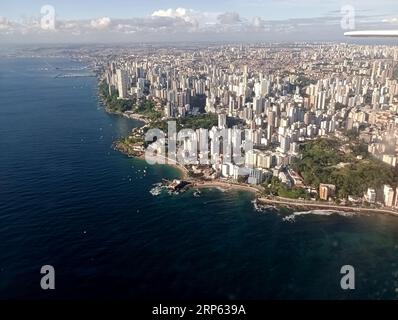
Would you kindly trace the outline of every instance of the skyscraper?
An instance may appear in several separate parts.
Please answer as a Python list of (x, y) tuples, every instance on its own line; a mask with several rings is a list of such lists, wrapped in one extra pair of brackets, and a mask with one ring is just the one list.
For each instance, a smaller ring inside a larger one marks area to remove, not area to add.
[(128, 88), (128, 76), (126, 71), (121, 69), (117, 69), (116, 73), (117, 75), (117, 84), (118, 88), (119, 98), (123, 99), (127, 98)]
[(226, 118), (227, 120), (226, 114), (222, 113), (218, 114), (218, 127), (221, 129), (226, 127), (227, 123)]
[(388, 185), (384, 185), (383, 189), (384, 201), (385, 206), (392, 207), (394, 203), (394, 191), (392, 187)]

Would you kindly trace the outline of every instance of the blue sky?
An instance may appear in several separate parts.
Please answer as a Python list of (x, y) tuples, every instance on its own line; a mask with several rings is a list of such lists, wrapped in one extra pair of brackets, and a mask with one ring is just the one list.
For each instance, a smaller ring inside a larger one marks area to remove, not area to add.
[[(101, 39), (105, 41), (112, 40), (141, 41), (146, 38), (153, 40), (168, 37), (184, 40), (223, 39), (228, 40), (254, 38), (268, 39), (302, 40), (303, 34), (309, 33), (308, 37), (320, 40), (337, 37), (343, 33), (340, 28), (341, 8), (345, 5), (352, 5), (356, 12), (356, 28), (375, 27), (387, 29), (398, 28), (398, 0), (326, 0), (183, 0), (114, 0), (110, 1), (100, 0), (50, 0), (41, 2), (36, 0), (17, 0), (7, 1), (1, 0), (0, 5), (0, 40), (6, 41), (43, 40), (88, 41)], [(41, 17), (40, 8), (47, 4), (53, 6), (56, 14), (56, 33), (44, 33), (39, 26)]]
[(341, 6), (348, 4), (354, 5), (358, 10), (371, 11), (374, 13), (387, 14), (390, 12), (397, 12), (398, 5), (396, 0), (353, 0), (349, 1), (341, 0), (243, 0), (177, 0), (114, 0), (110, 1), (100, 0), (51, 0), (47, 1), (25, 0), (14, 0), (10, 1), (1, 1), (0, 8), (0, 15), (5, 16), (11, 19), (17, 19), (25, 16), (38, 15), (40, 11), (41, 6), (48, 4), (55, 7), (59, 16), (65, 19), (86, 19), (105, 15), (116, 18), (128, 18), (149, 15), (154, 11), (162, 9), (183, 7), (201, 11), (215, 11), (219, 12), (232, 11), (236, 11), (245, 16), (254, 16), (261, 15), (270, 19), (304, 18), (321, 16), (333, 11), (340, 10)]

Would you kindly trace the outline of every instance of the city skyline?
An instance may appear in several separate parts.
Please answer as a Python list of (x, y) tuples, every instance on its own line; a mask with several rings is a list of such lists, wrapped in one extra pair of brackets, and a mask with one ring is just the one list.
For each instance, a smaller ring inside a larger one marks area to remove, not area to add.
[[(354, 172), (365, 170), (370, 177), (373, 172), (389, 171), (397, 162), (394, 127), (397, 109), (396, 98), (398, 94), (396, 61), (398, 57), (396, 48), (387, 46), (323, 45), (305, 45), (280, 46), (208, 46), (195, 49), (160, 49), (150, 53), (140, 48), (124, 53), (116, 59), (106, 59), (101, 93), (109, 110), (121, 112), (126, 116), (145, 120), (148, 131), (139, 127), (131, 136), (116, 143), (119, 151), (138, 157), (145, 157), (148, 163), (178, 163), (182, 167), (189, 165), (196, 176), (209, 180), (221, 179), (215, 183), (246, 183), (252, 186), (274, 184), (278, 180), (293, 192), (302, 192), (297, 196), (305, 199), (319, 190), (320, 199), (327, 201), (337, 193), (339, 201), (348, 200), (357, 203), (363, 199), (373, 204), (378, 199), (387, 207), (398, 206), (398, 193), (389, 184), (391, 178), (384, 178), (384, 196), (379, 196), (382, 188), (377, 178), (369, 182), (357, 182), (362, 178)], [(175, 122), (173, 127), (163, 121), (176, 120), (185, 131), (177, 134)], [(286, 195), (277, 186), (271, 187), (270, 195)], [(192, 125), (196, 130), (183, 123), (188, 118), (206, 126)], [(353, 146), (354, 137), (366, 144)], [(336, 150), (343, 150), (344, 156), (335, 158)], [(159, 138), (145, 149), (145, 142), (152, 142), (154, 135)], [(351, 174), (345, 171), (346, 163), (351, 163)], [(308, 157), (318, 159), (312, 163), (306, 163)], [(186, 180), (195, 185), (196, 179)], [(311, 149), (306, 157), (306, 148)], [(312, 151), (311, 143), (316, 145)], [(349, 185), (344, 180), (351, 180)]]
[[(226, 316), (253, 317), (256, 305), (264, 301), (289, 301), (398, 300), (398, 22), (397, 0), (258, 0), (184, 1), (180, 0), (48, 1), (14, 0), (0, 4), (0, 143), (3, 153), (0, 162), (0, 300), (127, 301), (135, 317), (146, 319), (165, 315), (170, 318)], [(267, 310), (261, 305), (262, 319)]]
[[(69, 1), (68, 3), (57, 1), (46, 3), (34, 3), (20, 0), (9, 3), (3, 3), (0, 16), (0, 39), (3, 43), (29, 43), (134, 42), (153, 41), (168, 42), (193, 41), (338, 41), (344, 38), (341, 24), (348, 7), (355, 10), (353, 29), (375, 28), (394, 29), (398, 24), (398, 18), (394, 11), (394, 0), (383, 0), (375, 4), (370, 1), (342, 1), (336, 0), (325, 3), (313, 0), (299, 1), (294, 0), (274, 1), (222, 1), (214, 3), (207, 1), (196, 2), (192, 1), (149, 1), (142, 4), (137, 1), (116, 1), (111, 4), (103, 3)], [(53, 8), (55, 19), (54, 27), (46, 31), (41, 25), (43, 17), (51, 13), (47, 8)]]

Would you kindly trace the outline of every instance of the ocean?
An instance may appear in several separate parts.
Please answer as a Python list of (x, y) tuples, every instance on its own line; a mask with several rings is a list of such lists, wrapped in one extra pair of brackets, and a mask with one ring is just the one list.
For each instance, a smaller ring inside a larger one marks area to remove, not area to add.
[[(299, 215), (287, 209), (269, 208), (256, 209), (252, 202), (254, 195), (243, 191), (203, 190), (198, 198), (191, 192), (170, 196), (166, 191), (154, 196), (150, 191), (164, 177), (171, 179), (180, 176), (176, 169), (166, 166), (150, 166), (145, 161), (126, 157), (111, 148), (112, 142), (139, 124), (135, 121), (106, 113), (97, 96), (97, 79), (88, 77), (55, 78), (61, 71), (80, 67), (81, 63), (59, 58), (0, 58), (0, 299), (59, 299), (68, 298), (89, 299), (98, 298), (127, 299), (398, 299), (398, 216), (359, 214), (351, 215), (314, 211)], [(42, 290), (40, 269), (44, 264), (55, 267), (55, 290)], [(355, 270), (355, 290), (341, 290), (342, 265), (352, 265)]]

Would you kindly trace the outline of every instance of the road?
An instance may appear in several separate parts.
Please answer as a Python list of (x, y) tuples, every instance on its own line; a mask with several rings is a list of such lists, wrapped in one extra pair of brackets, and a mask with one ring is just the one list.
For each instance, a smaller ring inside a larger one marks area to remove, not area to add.
[(277, 198), (271, 199), (262, 197), (258, 197), (258, 201), (262, 203), (287, 205), (297, 207), (319, 208), (336, 210), (345, 211), (364, 212), (379, 213), (389, 214), (398, 216), (398, 212), (388, 209), (381, 209), (362, 207), (343, 206), (331, 204), (327, 204), (314, 201), (309, 201), (276, 197)]

